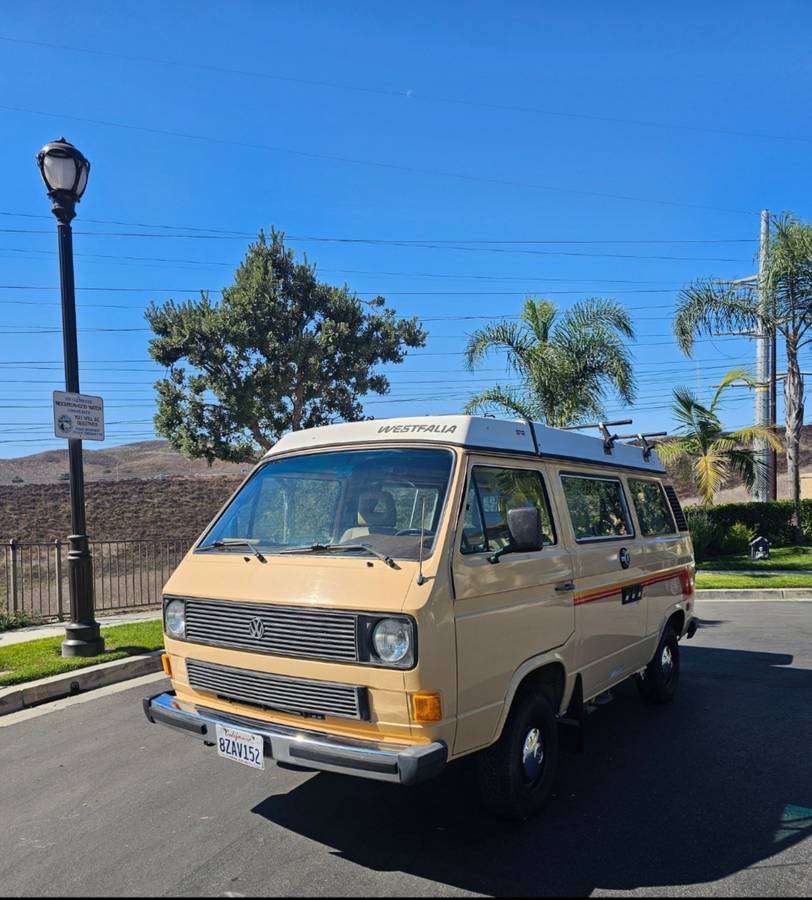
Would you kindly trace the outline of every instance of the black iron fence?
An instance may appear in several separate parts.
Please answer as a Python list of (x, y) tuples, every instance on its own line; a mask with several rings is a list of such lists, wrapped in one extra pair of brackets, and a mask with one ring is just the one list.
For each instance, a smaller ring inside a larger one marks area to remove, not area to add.
[[(122, 541), (90, 541), (94, 574), (95, 606), (97, 613), (134, 610), (160, 605), (163, 586), (188, 549), (188, 543), (180, 540), (126, 540)], [(21, 542), (12, 540), (0, 544), (0, 608), (12, 612), (24, 612), (44, 620), (65, 620), (69, 618), (69, 590), (67, 578), (68, 543), (64, 540), (45, 542)]]

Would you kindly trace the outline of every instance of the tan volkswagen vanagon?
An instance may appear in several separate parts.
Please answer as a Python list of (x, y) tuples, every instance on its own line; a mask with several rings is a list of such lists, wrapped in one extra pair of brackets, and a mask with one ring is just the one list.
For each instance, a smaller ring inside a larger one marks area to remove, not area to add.
[(164, 589), (165, 666), (174, 690), (144, 700), (147, 718), (200, 738), (227, 759), (261, 769), (269, 759), (283, 765), (410, 784), (438, 775), (451, 760), (473, 755), (477, 780), (487, 807), (506, 817), (525, 818), (540, 808), (551, 791), (559, 753), (559, 732), (581, 722), (585, 703), (633, 675), (647, 700), (671, 701), (679, 680), (679, 639), (693, 636), (694, 563), (685, 518), (654, 451), (644, 446), (524, 422), (449, 415), (341, 424), (288, 434), (263, 458), (179, 566)]

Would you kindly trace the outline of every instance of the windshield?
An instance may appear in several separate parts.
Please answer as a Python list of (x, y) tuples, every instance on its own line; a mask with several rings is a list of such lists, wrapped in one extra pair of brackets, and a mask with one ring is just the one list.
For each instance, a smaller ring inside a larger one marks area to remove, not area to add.
[[(199, 545), (201, 549), (220, 541), (244, 539), (268, 554), (296, 548), (309, 549), (317, 545), (328, 546), (347, 545), (347, 554), (363, 545), (388, 556), (406, 559), (418, 559), (422, 525), (424, 558), (430, 555), (443, 508), (453, 464), (453, 454), (446, 449), (397, 449), (329, 451), (267, 461), (244, 485)], [(240, 547), (217, 547), (225, 552), (239, 552)]]

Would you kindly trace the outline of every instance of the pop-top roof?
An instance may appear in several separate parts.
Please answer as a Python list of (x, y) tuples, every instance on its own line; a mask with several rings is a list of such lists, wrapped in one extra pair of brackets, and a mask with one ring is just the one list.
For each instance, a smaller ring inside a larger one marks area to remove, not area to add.
[(537, 423), (530, 424), (524, 421), (459, 415), (397, 418), (337, 424), (288, 433), (267, 453), (266, 457), (294, 451), (350, 445), (414, 442), (433, 444), (450, 444), (475, 449), (484, 449), (543, 456), (627, 468), (641, 469), (660, 473), (666, 471), (655, 452), (650, 452), (646, 460), (642, 447), (617, 441), (611, 443), (611, 452), (607, 452), (604, 438), (583, 432), (553, 428)]

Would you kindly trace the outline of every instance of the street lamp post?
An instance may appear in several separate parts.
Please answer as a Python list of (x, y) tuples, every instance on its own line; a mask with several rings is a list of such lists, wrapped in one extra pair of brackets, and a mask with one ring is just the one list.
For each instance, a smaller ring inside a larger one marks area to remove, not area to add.
[[(75, 204), (80, 201), (86, 187), (90, 164), (76, 147), (61, 138), (44, 146), (37, 155), (37, 161), (52, 204), (52, 211), (57, 219), (66, 392), (80, 393), (71, 222), (75, 215)], [(61, 648), (63, 657), (83, 657), (99, 655), (104, 651), (104, 642), (94, 615), (94, 595), (93, 568), (86, 529), (82, 445), (81, 440), (71, 438), (68, 442), (72, 533), (69, 537), (68, 567), (71, 621), (66, 625), (66, 636)]]

